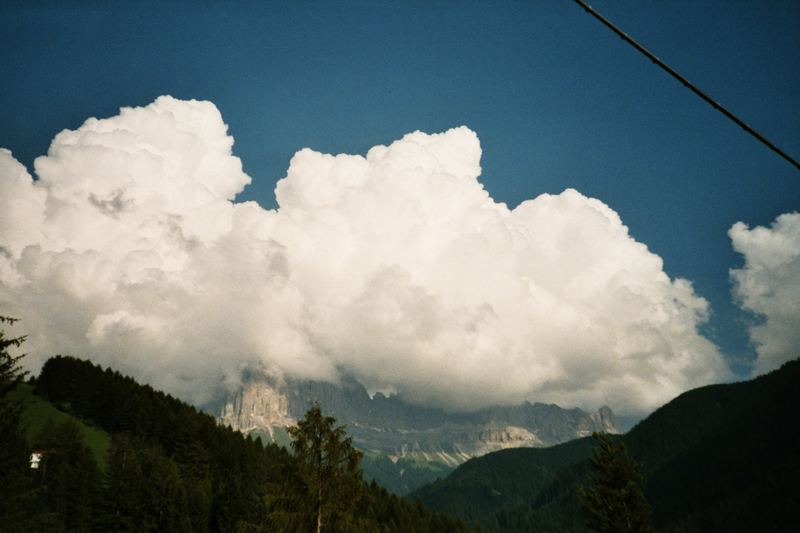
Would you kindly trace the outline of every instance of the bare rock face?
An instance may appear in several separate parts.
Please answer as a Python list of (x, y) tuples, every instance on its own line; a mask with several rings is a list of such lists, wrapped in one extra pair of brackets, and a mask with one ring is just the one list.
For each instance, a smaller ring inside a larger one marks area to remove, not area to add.
[(549, 446), (588, 435), (595, 431), (617, 433), (613, 413), (607, 406), (592, 414), (578, 409), (564, 409), (555, 405), (525, 403), (517, 406), (498, 406), (467, 413), (449, 413), (439, 409), (410, 405), (395, 396), (386, 396), (380, 393), (370, 397), (362, 385), (352, 380), (338, 385), (309, 381), (285, 382), (265, 376), (256, 376), (245, 383), (241, 390), (229, 398), (219, 417), (220, 422), (243, 432), (265, 435), (274, 440), (276, 433), (296, 423), (315, 401), (319, 401), (325, 413), (336, 417), (338, 423), (346, 425), (355, 445), (362, 450), (389, 457), (396, 463), (400, 458), (437, 462), (452, 468), (473, 457), (508, 448)]
[(285, 388), (277, 380), (266, 378), (249, 382), (226, 402), (219, 417), (220, 423), (247, 434), (256, 430), (261, 430), (273, 437), (275, 428), (284, 428), (296, 424), (296, 420), (289, 413), (289, 400), (285, 392)]

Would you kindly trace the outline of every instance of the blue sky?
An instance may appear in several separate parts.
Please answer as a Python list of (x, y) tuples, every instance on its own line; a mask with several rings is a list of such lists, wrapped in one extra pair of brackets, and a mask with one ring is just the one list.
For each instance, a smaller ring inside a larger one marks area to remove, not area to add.
[[(478, 132), (483, 150), (481, 181), (494, 199), (514, 205), (543, 193), (558, 193), (569, 187), (599, 199), (618, 212), (633, 236), (663, 258), (668, 275), (688, 278), (713, 307), (707, 334), (725, 352), (735, 371), (744, 376), (754, 355), (744, 328), (751, 319), (732, 303), (728, 270), (742, 265), (726, 233), (735, 222), (768, 226), (777, 216), (800, 208), (800, 173), (661, 71), (571, 1), (534, 2), (140, 2), (4, 2), (0, 7), (0, 143), (29, 168), (59, 130), (78, 127), (88, 117), (113, 116), (121, 106), (146, 105), (162, 94), (214, 101), (236, 141), (234, 148), (253, 182), (240, 197), (274, 208), (274, 184), (284, 176), (291, 156), (303, 146), (327, 153), (363, 153), (373, 145), (389, 143), (411, 131), (437, 132), (463, 124)], [(794, 157), (800, 157), (800, 2), (614, 2), (595, 0), (595, 8)]]

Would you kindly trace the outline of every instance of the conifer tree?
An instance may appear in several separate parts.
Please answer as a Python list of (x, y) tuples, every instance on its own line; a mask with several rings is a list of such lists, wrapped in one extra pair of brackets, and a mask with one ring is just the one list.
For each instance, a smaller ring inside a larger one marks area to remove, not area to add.
[[(91, 530), (93, 518), (94, 505), (98, 495), (100, 480), (100, 473), (92, 453), (85, 444), (79, 427), (73, 420), (68, 419), (57, 425), (47, 424), (34, 439), (35, 447), (45, 454), (37, 473), (37, 489), (39, 493), (37, 515), (47, 510), (52, 514), (51, 522), (55, 527), (46, 528), (53, 531), (86, 532)], [(37, 530), (46, 530), (38, 525)]]
[(359, 465), (361, 453), (352, 447), (352, 438), (346, 436), (345, 427), (335, 426), (336, 420), (332, 417), (324, 416), (317, 401), (297, 425), (289, 429), (298, 474), (294, 484), (289, 491), (300, 516), (295, 516), (295, 529), (299, 531), (313, 531), (317, 533), (349, 530), (352, 526), (354, 505), (361, 491), (362, 481)]
[(624, 442), (601, 433), (595, 433), (596, 447), (591, 458), (592, 472), (589, 485), (577, 487), (578, 495), (588, 516), (588, 526), (597, 531), (613, 533), (647, 533), (652, 532), (650, 507), (644, 495), (643, 479), (634, 460), (630, 457)]
[[(20, 347), (26, 337), (7, 337), (4, 331), (0, 328), (0, 532), (25, 531), (24, 518), (24, 505), (29, 496), (28, 451), (20, 423), (23, 406), (21, 402), (12, 398), (10, 394), (26, 374), (18, 363), (24, 355), (12, 355), (9, 350)], [(0, 315), (0, 324), (13, 324), (17, 320)]]
[(165, 456), (159, 446), (148, 443), (139, 437), (122, 433), (114, 435), (105, 476), (104, 488), (97, 515), (97, 528), (102, 531), (122, 533), (135, 532), (183, 532), (196, 531), (191, 527), (184, 488), (180, 480), (177, 465)]

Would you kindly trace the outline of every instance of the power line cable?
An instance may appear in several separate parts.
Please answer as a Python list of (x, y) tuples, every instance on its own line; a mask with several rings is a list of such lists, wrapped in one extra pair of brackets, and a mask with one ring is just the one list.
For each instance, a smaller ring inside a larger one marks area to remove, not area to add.
[(800, 163), (771, 142), (698, 88), (684, 77), (662, 61), (656, 56), (603, 16), (582, 0), (573, 0), (591, 15), (613, 31), (626, 42), (643, 54), (656, 64), (713, 107), (719, 111), (784, 159), (800, 170)]

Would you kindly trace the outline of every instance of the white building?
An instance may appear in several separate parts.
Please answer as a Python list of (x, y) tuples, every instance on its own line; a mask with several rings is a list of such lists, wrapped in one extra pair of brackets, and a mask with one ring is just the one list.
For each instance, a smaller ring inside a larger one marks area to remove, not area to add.
[(44, 452), (40, 451), (35, 451), (31, 453), (30, 460), (30, 469), (38, 469), (41, 462), (43, 458)]

